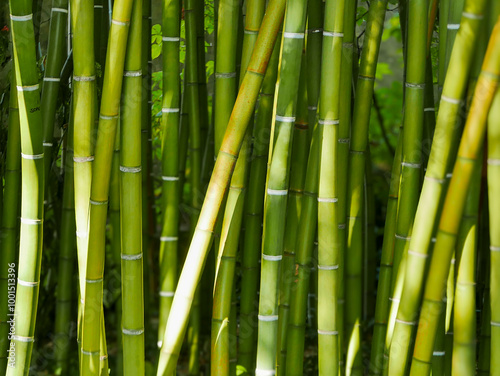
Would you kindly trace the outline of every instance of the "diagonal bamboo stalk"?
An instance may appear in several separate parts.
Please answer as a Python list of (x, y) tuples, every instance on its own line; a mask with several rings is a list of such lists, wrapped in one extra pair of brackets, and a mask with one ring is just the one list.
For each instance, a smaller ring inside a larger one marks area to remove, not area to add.
[(11, 338), (10, 355), (6, 374), (10, 376), (27, 374), (29, 370), (34, 339), (39, 288), (43, 238), (43, 210), (44, 188), (43, 170), (42, 121), (40, 107), (40, 96), (38, 80), (38, 70), (36, 64), (35, 38), (33, 26), (32, 1), (9, 1), (10, 12), (16, 85), (18, 97), (21, 143), (21, 168), (22, 172), (21, 183), (21, 221), (19, 259), (21, 262), (18, 268), (16, 292), (15, 315), (15, 331)]
[(413, 235), (409, 245), (408, 261), (401, 300), (397, 316), (398, 321), (395, 326), (393, 340), (399, 345), (395, 350), (405, 359), (410, 348), (411, 326), (404, 323), (413, 323), (417, 318), (420, 299), (422, 292), (425, 268), (443, 194), (446, 175), (453, 154), (454, 136), (458, 114), (461, 107), (461, 101), (465, 93), (469, 69), (472, 63), (472, 54), (480, 24), (480, 18), (486, 2), (476, 1), (468, 1), (466, 5), (466, 13), (474, 16), (462, 18), (462, 25), (458, 35), (448, 69), (449, 75), (444, 85), (434, 138), (425, 178), (413, 226)]
[(283, 0), (271, 0), (268, 6), (256, 44), (227, 128), (226, 135), (219, 153), (192, 241), (173, 301), (171, 313), (166, 327), (167, 339), (162, 346), (157, 375), (170, 375), (174, 373), (195, 292), (211, 242), (215, 223), (222, 200), (236, 162), (237, 156), (245, 135), (247, 126), (252, 113), (276, 39), (277, 34), (282, 21), (285, 5)]
[(440, 316), (443, 312), (443, 299), (451, 259), (454, 248), (466, 197), (476, 160), (480, 151), (486, 126), (487, 115), (496, 90), (498, 86), (500, 61), (500, 50), (498, 46), (498, 38), (500, 38), (500, 23), (497, 23), (494, 29), (476, 88), (473, 101), (459, 149), (457, 160), (454, 167), (453, 174), (445, 200), (439, 226), (435, 248), (432, 258), (427, 281), (418, 329), (410, 375), (428, 375), (430, 371), (430, 364), (437, 325)]

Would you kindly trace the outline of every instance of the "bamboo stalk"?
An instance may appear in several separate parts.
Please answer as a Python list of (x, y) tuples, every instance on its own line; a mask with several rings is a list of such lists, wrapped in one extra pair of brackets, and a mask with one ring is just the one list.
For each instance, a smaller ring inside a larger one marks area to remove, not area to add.
[(492, 35), (475, 92), (474, 98), (464, 131), (448, 192), (444, 203), (443, 212), (440, 220), (435, 249), (431, 262), (418, 329), (410, 375), (427, 375), (430, 371), (428, 362), (431, 360), (433, 343), (436, 335), (436, 329), (443, 306), (442, 299), (457, 233), (463, 211), (465, 199), (473, 171), (474, 163), (481, 147), (486, 125), (486, 118), (497, 87), (500, 62), (500, 51), (497, 47), (500, 34), (500, 23), (497, 23)]
[(74, 271), (74, 260), (76, 252), (76, 229), (74, 199), (73, 152), (73, 125), (72, 114), (70, 113), (69, 123), (66, 137), (67, 149), (64, 162), (64, 180), (62, 214), (59, 258), (58, 263), (58, 281), (56, 293), (57, 298), (56, 303), (55, 332), (54, 348), (56, 349), (56, 363), (55, 374), (60, 375), (68, 373), (71, 329), (72, 325), (72, 297), (74, 289), (73, 281)]
[(43, 206), (44, 194), (42, 128), (42, 121), (40, 107), (40, 97), (36, 59), (35, 40), (32, 9), (30, 1), (9, 1), (10, 9), (14, 62), (18, 99), (21, 142), (21, 184), (21, 220), (19, 260), (24, 261), (18, 266), (15, 309), (15, 331), (11, 338), (10, 357), (7, 367), (7, 376), (28, 374), (33, 346), (40, 277), (43, 237)]
[(52, 163), (53, 145), (53, 137), (56, 111), (57, 109), (59, 88), (60, 84), (60, 74), (66, 55), (66, 44), (65, 35), (68, 19), (68, 0), (57, 0), (52, 3), (49, 33), (49, 40), (47, 52), (47, 59), (45, 72), (43, 82), (41, 104), (41, 108), (43, 128), (43, 146), (45, 158), (44, 161), (45, 193), (47, 196), (47, 186), (50, 169)]
[(303, 201), (307, 162), (307, 157), (310, 145), (309, 134), (307, 93), (306, 89), (307, 75), (305, 50), (302, 55), (302, 59), (298, 90), (297, 113), (293, 135), (293, 143), (291, 152), (289, 194), (287, 205), (283, 254), (283, 260), (280, 272), (278, 319), (277, 368), (277, 375), (286, 375), (287, 346), (288, 338), (287, 332), (290, 311), (291, 289), (295, 280), (296, 266), (295, 262), (296, 244)]
[(264, 209), (259, 306), (256, 368), (255, 372), (256, 376), (267, 374), (275, 370), (276, 363), (278, 332), (278, 305), (279, 275), (284, 248), (286, 206), (288, 196), (291, 149), (293, 141), (293, 130), (296, 117), (296, 108), (299, 82), (295, 78), (300, 73), (302, 51), (304, 40), (307, 0), (294, 2), (290, 0), (287, 5), (284, 23), (276, 98), (273, 112), (275, 116), (271, 130), (271, 144), (270, 142)]
[(212, 233), (219, 209), (237, 159), (237, 155), (242, 144), (251, 115), (259, 92), (284, 12), (284, 0), (271, 0), (268, 6), (256, 44), (227, 128), (226, 134), (212, 176), (192, 241), (173, 301), (171, 314), (167, 324), (166, 330), (168, 342), (163, 342), (157, 375), (172, 375), (175, 369), (187, 323), (189, 313), (207, 254), (212, 238)]
[(135, 375), (140, 376), (145, 374), (144, 296), (143, 283), (142, 215), (142, 182), (141, 171), (142, 167), (141, 140), (142, 114), (141, 116), (142, 96), (142, 0), (134, 0), (124, 69), (120, 132), (121, 143), (120, 164), (120, 215), (122, 287), (122, 323), (121, 327), (123, 346), (123, 367), (124, 375)]
[(242, 261), (241, 297), (240, 306), (240, 326), (238, 362), (248, 373), (255, 368), (256, 334), (256, 328), (258, 306), (257, 301), (257, 295), (259, 279), (259, 265), (262, 229), (262, 223), (265, 189), (265, 184), (270, 136), (270, 130), (272, 121), (273, 105), (278, 68), (280, 45), (279, 40), (275, 46), (263, 82), (258, 102), (258, 107), (255, 117), (255, 124), (253, 132), (253, 143), (248, 190), (245, 212), (245, 228)]
[[(319, 375), (335, 375), (339, 373), (341, 359), (339, 348), (339, 338), (337, 314), (338, 310), (337, 306), (339, 285), (339, 262), (338, 199), (338, 153), (340, 98), (338, 94), (340, 85), (344, 24), (344, 14), (345, 0), (328, 0), (325, 4), (325, 15), (324, 22), (320, 93), (318, 117), (319, 131), (319, 168), (318, 205), (318, 286), (322, 286), (318, 290), (318, 363)], [(353, 369), (355, 365), (348, 366), (346, 374), (351, 375), (357, 373)]]
[(319, 128), (316, 122), (313, 133), (308, 158), (303, 200), (296, 240), (296, 246), (295, 265), (297, 269), (296, 281), (294, 281), (290, 302), (290, 315), (288, 324), (286, 368), (286, 374), (291, 376), (303, 374), (304, 348), (306, 323), (307, 305), (310, 283), (311, 265), (313, 256), (314, 240), (316, 234), (318, 217), (317, 212), (318, 201), (317, 200), (318, 190)]
[(363, 187), (365, 164), (365, 153), (368, 141), (368, 127), (374, 87), (375, 74), (382, 35), (387, 1), (383, 0), (371, 1), (368, 16), (364, 43), (356, 87), (356, 98), (354, 104), (349, 160), (349, 170), (353, 172), (348, 176), (347, 191), (347, 216), (348, 222), (346, 255), (350, 255), (345, 262), (345, 294), (351, 298), (346, 300), (345, 313), (345, 337), (347, 341), (347, 354), (346, 367), (347, 373), (351, 375), (351, 368), (354, 368), (354, 374), (360, 373), (361, 361), (360, 347), (361, 339), (362, 289), (361, 275), (362, 255), (362, 219)]
[(412, 326), (404, 323), (412, 323), (416, 320), (422, 292), (426, 261), (440, 210), (446, 176), (453, 155), (454, 136), (457, 118), (465, 91), (469, 69), (472, 63), (472, 50), (476, 42), (476, 35), (480, 25), (480, 16), (484, 10), (485, 2), (468, 1), (466, 5), (466, 13), (474, 16), (462, 18), (462, 31), (459, 31), (448, 69), (449, 77), (444, 84), (431, 153), (413, 226), (413, 234), (409, 246), (408, 261), (401, 300), (397, 316), (393, 339), (398, 345), (397, 351), (400, 357), (406, 359), (409, 350)]
[[(4, 376), (6, 371), (9, 345), (9, 296), (8, 292), (9, 282), (9, 265), (16, 264), (16, 256), (17, 236), (19, 227), (20, 195), (19, 196), (21, 181), (21, 151), (19, 107), (16, 83), (16, 76), (14, 68), (14, 59), (12, 59), (13, 63), (10, 80), (9, 116), (8, 123), (8, 133), (6, 155), (4, 180), (2, 217), (0, 242), (1, 246), (0, 261), (0, 375)], [(14, 265), (14, 270), (18, 269)]]
[(162, 124), (163, 131), (162, 150), (162, 169), (163, 221), (160, 240), (160, 307), (158, 333), (158, 348), (161, 346), (177, 280), (178, 227), (179, 223), (179, 173), (178, 169), (179, 159), (179, 149), (180, 99), (180, 74), (179, 58), (180, 36), (180, 20), (181, 2), (177, 0), (163, 2), (163, 83)]
[[(496, 375), (500, 374), (500, 362), (497, 355), (500, 348), (500, 333), (499, 326), (500, 318), (499, 299), (500, 293), (499, 288), (499, 272), (498, 265), (500, 264), (499, 257), (500, 242), (498, 230), (500, 225), (498, 211), (500, 203), (495, 185), (499, 181), (500, 173), (499, 162), (500, 153), (499, 144), (500, 136), (498, 119), (500, 100), (500, 94), (497, 89), (488, 118), (488, 126), (487, 130), (488, 144), (487, 164), (488, 188), (488, 195), (490, 239), (490, 287), (489, 306), (485, 304), (485, 309), (490, 308), (490, 370), (489, 375)], [(499, 27), (497, 23), (490, 41), (490, 46), (494, 41), (498, 34)], [(497, 69), (498, 61), (495, 67)], [(478, 87), (480, 83), (478, 80)]]
[(89, 241), (85, 279), (85, 296), (83, 306), (82, 352), (81, 375), (96, 375), (99, 371), (99, 367), (101, 343), (101, 328), (103, 324), (102, 311), (102, 295), (105, 241), (105, 227), (107, 212), (112, 153), (118, 118), (125, 55), (132, 4), (131, 0), (115, 1), (113, 12), (104, 77), (103, 92), (100, 113), (94, 164), (92, 174), (89, 221)]

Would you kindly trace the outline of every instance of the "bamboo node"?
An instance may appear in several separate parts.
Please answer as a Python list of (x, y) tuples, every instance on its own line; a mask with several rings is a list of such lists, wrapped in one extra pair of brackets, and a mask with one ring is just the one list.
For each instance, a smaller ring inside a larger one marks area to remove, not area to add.
[(53, 145), (53, 143), (51, 142), (43, 142), (43, 146), (46, 147), (52, 147)]
[(215, 74), (215, 78), (235, 78), (236, 76), (236, 72), (216, 72)]
[(317, 106), (308, 106), (308, 108), (307, 106), (308, 110), (315, 111), (317, 110)]
[(323, 125), (338, 125), (340, 121), (337, 119), (318, 119), (318, 124)]
[(90, 199), (90, 204), (99, 206), (103, 205), (107, 205), (108, 204), (108, 200), (102, 201), (98, 201)]
[(276, 115), (275, 120), (280, 122), (287, 123), (294, 123), (296, 119), (295, 117), (291, 116), (284, 116)]
[(261, 321), (270, 322), (279, 320), (278, 319), (278, 315), (258, 315), (258, 320)]
[(100, 360), (102, 360), (100, 361), (108, 359), (108, 356), (107, 355), (104, 355), (100, 356)]
[(131, 329), (122, 328), (122, 333), (126, 335), (134, 335), (134, 336), (138, 335), (142, 335), (144, 332), (144, 328), (135, 330)]
[(86, 283), (92, 284), (97, 283), (101, 283), (103, 280), (103, 278), (99, 278), (101, 279), (86, 279)]
[(484, 15), (482, 14), (476, 14), (464, 11), (462, 14), (462, 16), (469, 19), (480, 20), (484, 19)]
[(160, 239), (161, 242), (171, 242), (178, 241), (178, 237), (176, 236), (161, 236)]
[(160, 297), (173, 297), (175, 294), (175, 292), (173, 291), (160, 291), (159, 294)]
[(490, 251), (495, 252), (500, 252), (500, 246), (490, 246)]
[(433, 356), (445, 356), (445, 351), (434, 351), (433, 354)]
[(60, 78), (58, 77), (44, 77), (43, 80), (45, 82), (60, 82)]
[(447, 180), (428, 176), (427, 175), (423, 178), (430, 181), (433, 181), (439, 184), (445, 184), (443, 183)]
[(179, 179), (179, 177), (177, 176), (163, 176), (160, 178), (164, 181), (178, 181)]
[(13, 335), (12, 338), (13, 339), (17, 341), (24, 342), (28, 343), (36, 341), (34, 339), (34, 337), (26, 337), (17, 335)]
[(86, 157), (73, 157), (73, 161), (76, 163), (90, 162), (94, 161), (94, 156), (88, 156)]
[(162, 41), (169, 42), (178, 42), (180, 41), (180, 37), (172, 37), (164, 36), (163, 38), (162, 36)]
[(134, 71), (124, 71), (123, 77), (141, 77), (142, 75), (142, 70), (138, 70)]
[(314, 29), (309, 29), (308, 28), (307, 33), (319, 33), (323, 31), (323, 28), (316, 28)]
[(401, 165), (405, 167), (419, 169), (421, 168), (421, 163), (414, 163), (406, 162), (402, 162)]
[(424, 112), (435, 112), (435, 108), (433, 107), (426, 107), (428, 108), (424, 108)]
[(491, 323), (490, 321), (491, 326), (500, 327), (500, 322), (491, 321)]
[(399, 323), (404, 325), (415, 326), (416, 324), (416, 322), (414, 321), (407, 321), (395, 318), (397, 319), (395, 321)]
[(286, 196), (288, 194), (288, 190), (277, 190), (269, 188), (267, 190), (267, 194), (271, 196)]
[(122, 260), (132, 261), (142, 259), (143, 255), (142, 253), (135, 254), (129, 255), (131, 254), (123, 254), (122, 252), (121, 257)]
[(284, 38), (293, 39), (304, 39), (304, 33), (285, 32), (284, 32), (283, 35)]
[(100, 354), (100, 351), (93, 351), (95, 352), (90, 351), (86, 351), (82, 348), (81, 350), (82, 354), (89, 356), (95, 356)]
[(262, 256), (263, 259), (267, 261), (281, 261), (282, 259), (282, 255), (268, 255), (263, 253)]
[(460, 24), (448, 24), (447, 27), (448, 30), (459, 30), (460, 26)]
[(330, 203), (334, 203), (338, 202), (338, 198), (334, 197), (335, 198), (322, 197), (318, 197), (317, 200), (319, 202)]
[(66, 13), (67, 15), (68, 11), (67, 9), (54, 7), (54, 8), (51, 9), (52, 12)]
[(339, 265), (319, 265), (318, 263), (317, 268), (320, 270), (337, 270), (339, 269)]
[(141, 166), (133, 167), (124, 166), (120, 166), (119, 168), (121, 172), (130, 173), (136, 173), (141, 172), (142, 168)]
[(42, 224), (42, 219), (32, 219), (20, 217), (20, 221), (22, 224), (31, 225), (38, 225)]
[(40, 283), (37, 281), (32, 281), (34, 282), (29, 281), (25, 281), (18, 278), (17, 280), (19, 285), (27, 287), (34, 287), (38, 285)]
[(275, 370), (269, 370), (257, 369), (256, 367), (255, 372), (255, 376), (274, 376), (275, 374)]
[(15, 86), (17, 87), (17, 91), (35, 91), (39, 89), (39, 84), (34, 84), (36, 85), (19, 86)]
[(346, 224), (344, 223), (340, 224), (338, 224), (338, 229), (345, 229), (346, 228)]
[(22, 16), (18, 16), (10, 14), (10, 17), (12, 21), (18, 21), (22, 22), (24, 21), (28, 21), (32, 20), (33, 14), (24, 15)]
[(405, 82), (405, 86), (406, 88), (423, 89), (425, 88), (425, 84), (423, 83), (415, 83)]
[(461, 99), (457, 99), (453, 98), (443, 95), (441, 97), (441, 101), (444, 101), (453, 104), (458, 105), (462, 103), (462, 101)]
[(493, 166), (500, 166), (500, 159), (494, 159), (488, 158), (487, 160), (487, 164)]
[(29, 154), (21, 153), (21, 157), (24, 159), (31, 160), (43, 159), (44, 155), (43, 153), (39, 154)]
[(318, 329), (317, 332), (320, 335), (329, 335), (333, 336), (338, 335), (338, 331), (335, 330), (333, 331), (322, 330)]
[(103, 9), (103, 5), (97, 4), (95, 4), (94, 7), (94, 9)]
[(338, 144), (339, 143), (349, 144), (350, 142), (350, 138), (339, 138), (338, 140)]
[(344, 37), (344, 33), (343, 32), (339, 32), (323, 31), (323, 36), (326, 37), (337, 37), (342, 38)]
[(395, 238), (408, 241), (409, 240), (411, 240), (411, 237), (409, 237), (395, 233)]
[(82, 82), (88, 82), (95, 81), (96, 77), (95, 75), (90, 75), (92, 76), (73, 76), (73, 80), (75, 81)]
[(117, 119), (118, 117), (118, 115), (106, 115), (100, 114), (99, 117), (100, 119), (105, 120), (110, 120)]
[(112, 20), (112, 24), (114, 24), (118, 26), (128, 26), (130, 23), (130, 21), (121, 21), (113, 19)]
[(245, 29), (244, 32), (244, 34), (256, 35), (260, 32), (257, 30), (256, 30)]
[(424, 259), (428, 258), (429, 255), (427, 254), (421, 253), (416, 251), (410, 250), (408, 250), (408, 254), (411, 254), (417, 257), (424, 258)]
[(360, 79), (370, 81), (374, 81), (375, 79), (375, 77), (371, 76), (365, 76), (360, 74), (359, 76), (358, 74), (358, 79)]

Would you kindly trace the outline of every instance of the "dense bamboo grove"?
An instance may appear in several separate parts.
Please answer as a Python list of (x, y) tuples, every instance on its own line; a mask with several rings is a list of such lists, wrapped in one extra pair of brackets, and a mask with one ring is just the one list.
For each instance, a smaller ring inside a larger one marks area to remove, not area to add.
[(242, 375), (441, 376), (500, 375), (500, 3), (496, 0), (204, 0), (12, 0), (0, 6), (0, 176), (0, 376), (7, 375)]

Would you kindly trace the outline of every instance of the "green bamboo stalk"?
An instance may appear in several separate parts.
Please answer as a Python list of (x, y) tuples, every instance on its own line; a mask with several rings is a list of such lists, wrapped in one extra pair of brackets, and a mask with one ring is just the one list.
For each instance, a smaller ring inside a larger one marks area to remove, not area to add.
[[(191, 212), (190, 216), (191, 230), (193, 234), (197, 222), (202, 201), (203, 194), (201, 184), (201, 119), (199, 95), (199, 60), (202, 56), (199, 56), (197, 32), (198, 26), (196, 16), (196, 0), (186, 0), (184, 7), (186, 38), (186, 58), (185, 71), (187, 108), (189, 123), (189, 146), (190, 168), (191, 198)], [(199, 290), (195, 296), (190, 322), (188, 337), (189, 351), (190, 355), (189, 362), (189, 375), (195, 375), (199, 373), (199, 347), (200, 317)]]
[(409, 246), (408, 261), (403, 291), (397, 317), (398, 321), (395, 326), (393, 339), (398, 345), (397, 351), (399, 355), (401, 364), (406, 361), (411, 336), (412, 326), (404, 323), (414, 323), (417, 317), (421, 298), (426, 261), (440, 208), (447, 171), (453, 156), (454, 135), (458, 113), (468, 80), (468, 74), (472, 61), (473, 56), (472, 52), (476, 41), (475, 37), (480, 25), (480, 16), (484, 10), (485, 2), (473, 1), (466, 1), (465, 13), (473, 16), (462, 18), (461, 31), (459, 31), (448, 69), (449, 77), (444, 84), (434, 137), (435, 141), (432, 146), (419, 204), (413, 225), (413, 235)]
[(43, 211), (44, 189), (43, 167), (42, 122), (40, 107), (40, 96), (38, 80), (38, 70), (36, 64), (35, 38), (33, 26), (33, 20), (31, 1), (9, 1), (14, 61), (18, 99), (20, 124), (22, 168), (20, 249), (19, 254), (20, 263), (18, 268), (16, 293), (14, 333), (11, 337), (10, 358), (8, 362), (6, 374), (10, 376), (28, 374), (33, 346), (40, 277), (43, 237)]
[(151, 90), (152, 78), (152, 69), (151, 48), (144, 48), (150, 44), (152, 22), (151, 21), (151, 0), (142, 0), (142, 44), (141, 64), (142, 68), (141, 131), (141, 156), (142, 178), (142, 247), (144, 256), (143, 263), (145, 322), (145, 330), (146, 334), (151, 331), (150, 324), (151, 311), (153, 306), (153, 292), (152, 288), (157, 285), (155, 277), (155, 273), (152, 273), (154, 263), (153, 250), (157, 246), (154, 237), (156, 230), (156, 214), (153, 206), (155, 202), (153, 179), (150, 178), (152, 171), (153, 160), (152, 143), (151, 114), (152, 94)]
[(102, 295), (106, 222), (112, 154), (117, 125), (125, 55), (132, 4), (132, 0), (121, 0), (115, 2), (113, 9), (113, 15), (108, 45), (108, 51), (104, 76), (103, 92), (100, 113), (94, 164), (92, 174), (89, 221), (89, 242), (87, 258), (87, 268), (85, 276), (85, 296), (83, 306), (82, 352), (81, 375), (96, 375), (99, 371), (99, 363), (101, 344), (101, 328), (104, 319), (99, 319), (102, 314)]
[[(359, 55), (354, 54), (355, 21), (357, 2), (348, 0), (345, 5), (343, 50), (342, 53), (340, 92), (343, 94), (340, 97), (338, 149), (338, 157), (339, 161), (348, 161), (349, 157), (349, 148), (351, 128), (352, 106), (353, 66), (358, 64), (358, 61), (353, 61), (354, 57)], [(339, 163), (337, 176), (338, 212), (339, 252), (339, 280), (338, 303), (337, 317), (339, 334), (339, 347), (341, 359), (341, 369), (344, 369), (345, 350), (344, 345), (346, 342), (344, 336), (345, 290), (345, 283), (344, 274), (345, 268), (346, 236), (347, 191), (348, 171), (348, 163)]]
[[(319, 375), (335, 375), (339, 374), (340, 364), (339, 337), (337, 315), (337, 306), (339, 286), (339, 262), (338, 199), (338, 151), (340, 99), (339, 92), (340, 85), (344, 24), (344, 12), (345, 0), (327, 0), (325, 5), (320, 93), (318, 117), (319, 135), (319, 168), (318, 205), (318, 286), (322, 286), (318, 290), (318, 363)], [(351, 375), (356, 373), (353, 368), (348, 366), (346, 374)]]
[[(200, 138), (202, 141), (207, 140), (202, 148), (202, 149), (206, 149), (209, 145), (207, 136), (209, 131), (208, 100), (205, 51), (205, 0), (198, 0), (194, 8), (197, 26), (196, 27), (196, 37), (197, 55), (198, 59), (197, 63), (198, 87), (198, 93), (200, 113)], [(205, 155), (204, 150), (201, 155)], [(209, 164), (213, 167), (213, 163)], [(212, 160), (207, 162), (212, 162)]]
[(445, 81), (446, 73), (448, 66), (446, 62), (447, 38), (448, 29), (447, 28), (448, 20), (449, 16), (450, 0), (439, 0), (439, 34), (438, 57), (438, 97), (439, 101), (443, 90), (443, 86)]
[(72, 322), (72, 297), (74, 289), (73, 281), (74, 271), (74, 260), (76, 252), (76, 229), (74, 199), (73, 153), (73, 124), (72, 115), (70, 110), (69, 124), (66, 136), (67, 149), (64, 162), (64, 181), (60, 244), (58, 267), (58, 280), (56, 294), (57, 298), (56, 303), (55, 332), (54, 344), (56, 358), (55, 375), (67, 374), (69, 365), (70, 333)]
[[(490, 375), (491, 334), (491, 320), (490, 297), (490, 292), (489, 285), (484, 287), (484, 293), (482, 297), (482, 306), (481, 325), (479, 337), (478, 355), (477, 374), (482, 376), (485, 375)], [(487, 281), (489, 281), (489, 271), (487, 277), (488, 277)]]
[(124, 70), (120, 131), (121, 144), (120, 163), (120, 202), (121, 228), (122, 310), (123, 370), (125, 375), (136, 375), (140, 376), (145, 374), (144, 300), (143, 287), (142, 215), (141, 135), (142, 119), (141, 111), (142, 101), (142, 0), (134, 0)]
[[(489, 375), (500, 375), (500, 362), (497, 355), (500, 348), (500, 332), (499, 327), (500, 317), (499, 300), (500, 292), (498, 287), (498, 283), (500, 279), (498, 271), (500, 242), (498, 231), (500, 225), (498, 212), (494, 212), (499, 208), (498, 194), (493, 192), (495, 192), (495, 185), (499, 178), (500, 136), (498, 119), (500, 99), (500, 95), (497, 89), (488, 118), (488, 127), (487, 131), (488, 141), (487, 169), (488, 179), (488, 199), (490, 227), (490, 298), (489, 296), (490, 307), (485, 306), (485, 309), (490, 308), (490, 369)], [(494, 41), (499, 28), (498, 22), (490, 41), (490, 46)]]
[[(113, 268), (119, 271), (118, 276), (121, 286), (121, 248), (120, 209), (120, 125), (118, 127), (115, 138), (113, 151), (110, 184), (109, 213), (111, 228), (111, 234), (110, 238), (111, 247), (111, 251), (113, 258)], [(114, 368), (117, 375), (123, 376), (123, 352), (122, 335), (117, 335), (116, 342), (116, 352), (114, 358)], [(120, 333), (122, 325), (122, 296), (121, 290), (116, 300), (114, 306), (116, 316), (113, 325), (117, 333)]]
[(280, 272), (278, 319), (277, 368), (277, 375), (286, 375), (287, 344), (287, 335), (292, 284), (295, 279), (295, 259), (296, 243), (302, 209), (302, 205), (306, 173), (307, 161), (310, 143), (309, 136), (307, 93), (306, 89), (307, 75), (305, 50), (302, 54), (302, 59), (299, 86), (298, 90), (297, 111), (291, 152), (289, 194), (287, 205), (283, 254), (283, 260)]
[(257, 98), (283, 16), (285, 4), (283, 0), (271, 0), (268, 6), (257, 41), (228, 125), (225, 138), (218, 156), (189, 251), (179, 281), (166, 329), (167, 339), (162, 346), (157, 375), (170, 375), (174, 373), (195, 292), (212, 239), (212, 233), (222, 200), (236, 162), (237, 156), (245, 135), (247, 126)]
[(450, 263), (463, 210), (466, 196), (476, 160), (480, 151), (486, 126), (486, 120), (498, 83), (500, 56), (500, 51), (497, 47), (500, 34), (500, 23), (498, 23), (493, 32), (475, 92), (473, 101), (464, 131), (453, 173), (444, 204), (443, 211), (439, 224), (439, 229), (429, 271), (420, 318), (410, 375), (428, 375), (430, 370), (430, 362), (432, 355), (433, 345), (436, 335), (436, 329), (443, 306), (442, 298), (444, 294)]
[(316, 232), (318, 216), (317, 211), (318, 202), (317, 200), (318, 190), (319, 128), (316, 122), (312, 137), (307, 164), (307, 169), (302, 206), (296, 240), (296, 248), (295, 263), (297, 270), (296, 280), (293, 284), (290, 302), (290, 315), (288, 323), (286, 367), (286, 374), (291, 376), (303, 374), (303, 369), (306, 321), (307, 308), (314, 243)]
[(352, 173), (348, 175), (347, 192), (347, 240), (346, 255), (349, 254), (349, 258), (346, 257), (345, 268), (345, 295), (351, 297), (346, 300), (345, 315), (345, 334), (347, 349), (347, 358), (346, 369), (348, 374), (352, 374), (351, 368), (354, 368), (353, 373), (360, 372), (361, 362), (360, 346), (361, 342), (362, 286), (361, 277), (362, 255), (362, 221), (363, 187), (365, 164), (365, 153), (368, 141), (368, 128), (377, 62), (383, 30), (384, 20), (387, 4), (386, 0), (371, 1), (368, 17), (356, 89), (356, 98), (354, 104), (354, 115), (352, 124), (349, 163), (349, 169)]
[(238, 26), (239, 4), (239, 0), (231, 0), (229, 1), (220, 1), (218, 11), (216, 63), (215, 70), (214, 132), (215, 136), (214, 150), (217, 157), (220, 148), (236, 97), (237, 91), (236, 64), (236, 55)]
[[(223, 375), (236, 375), (236, 364), (237, 358), (236, 345), (233, 341), (236, 336), (236, 321), (236, 305), (234, 301), (235, 291), (234, 275), (235, 271), (236, 256), (245, 206), (245, 202), (251, 147), (250, 133), (251, 129), (249, 128), (240, 152), (231, 181), (223, 221), (217, 260), (217, 268), (213, 303), (211, 360), (212, 374)], [(257, 35), (253, 32), (253, 28), (259, 29), (263, 14), (262, 2), (254, 2), (249, 4), (249, 18), (246, 23), (246, 31), (251, 29), (252, 33), (245, 32), (242, 49), (242, 56), (241, 77), (242, 79), (249, 63)], [(237, 3), (224, 5), (220, 1), (219, 6), (219, 28), (224, 28), (224, 11), (227, 6), (239, 8)], [(236, 16), (236, 22), (230, 26), (233, 30), (238, 27)], [(224, 48), (225, 42), (217, 44), (219, 48)], [(226, 94), (226, 101), (235, 100)]]
[(364, 193), (365, 196), (364, 201), (365, 221), (364, 238), (365, 243), (364, 248), (364, 271), (363, 282), (364, 286), (363, 311), (363, 321), (368, 322), (372, 320), (374, 316), (375, 305), (376, 267), (377, 260), (376, 250), (375, 227), (376, 223), (375, 202), (373, 183), (372, 158), (369, 144), (366, 153), (366, 159)]
[(265, 184), (270, 136), (270, 130), (272, 122), (273, 106), (278, 68), (280, 45), (279, 40), (275, 46), (262, 85), (262, 90), (259, 96), (258, 108), (255, 117), (255, 124), (253, 132), (253, 143), (248, 190), (245, 212), (245, 229), (243, 245), (240, 314), (240, 327), (238, 361), (238, 365), (242, 366), (248, 373), (255, 368), (256, 336), (256, 328), (258, 306), (257, 301), (257, 294), (259, 278), (259, 263), (261, 246), (262, 224), (265, 189)]
[(8, 131), (5, 166), (3, 197), (4, 201), (2, 211), (2, 223), (0, 239), (1, 248), (0, 257), (0, 369), (0, 375), (4, 376), (6, 371), (7, 363), (7, 354), (9, 346), (9, 295), (8, 293), (9, 265), (16, 263), (16, 250), (19, 225), (20, 196), (19, 194), (21, 182), (21, 157), (19, 108), (16, 84), (16, 77), (14, 69), (12, 69), (10, 78), (11, 82), (10, 88), (9, 108)]
[(53, 138), (55, 119), (55, 115), (58, 103), (58, 96), (60, 81), (60, 73), (64, 62), (66, 58), (66, 33), (68, 18), (68, 0), (57, 0), (52, 3), (49, 33), (49, 38), (46, 67), (43, 82), (41, 104), (41, 108), (43, 127), (43, 146), (45, 158), (44, 161), (45, 191), (47, 196), (47, 185), (50, 168), (52, 163), (53, 145)]
[(177, 279), (178, 228), (179, 220), (179, 174), (178, 170), (179, 158), (179, 148), (180, 96), (180, 74), (179, 58), (180, 36), (180, 14), (181, 2), (177, 0), (170, 1), (163, 1), (163, 91), (162, 126), (163, 130), (162, 151), (162, 183), (163, 209), (162, 228), (160, 240), (160, 307), (158, 333), (158, 347), (161, 347), (167, 319), (169, 314)]
[(290, 162), (299, 83), (297, 79), (301, 68), (301, 59), (304, 37), (307, 1), (298, 1), (288, 0), (287, 5), (283, 31), (277, 92), (274, 109), (275, 117), (271, 131), (264, 211), (261, 268), (261, 278), (259, 301), (257, 352), (255, 375), (266, 375), (275, 370), (277, 350), (278, 328), (278, 306), (279, 274), (284, 248), (286, 206), (288, 197)]
[(482, 158), (478, 158), (473, 175), (469, 192), (466, 201), (457, 241), (456, 283), (454, 305), (453, 336), (452, 367), (452, 375), (470, 375), (475, 373), (476, 366), (476, 256), (478, 233), (478, 217), (481, 186)]
[[(79, 286), (80, 301), (85, 297), (85, 279), (87, 254), (88, 248), (89, 202), (91, 185), (93, 154), (93, 132), (95, 119), (96, 95), (95, 78), (94, 45), (93, 34), (94, 30), (93, 21), (94, 10), (91, 2), (78, 0), (71, 0), (70, 4), (71, 14), (71, 28), (73, 32), (73, 79), (72, 84), (73, 94), (74, 148), (74, 174), (75, 208)], [(81, 344), (82, 306), (79, 305), (78, 333), (77, 338), (80, 350)]]

